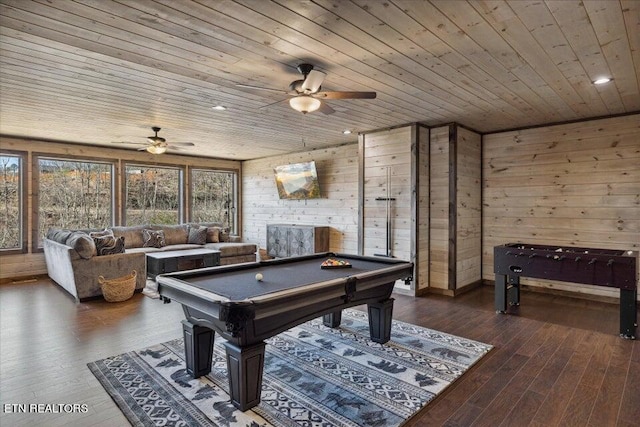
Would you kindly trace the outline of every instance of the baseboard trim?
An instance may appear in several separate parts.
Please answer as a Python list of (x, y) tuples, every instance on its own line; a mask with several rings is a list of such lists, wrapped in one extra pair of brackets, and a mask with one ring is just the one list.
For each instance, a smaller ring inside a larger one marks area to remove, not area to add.
[(395, 288), (393, 289), (393, 293), (395, 293), (408, 296), (414, 296), (414, 294), (413, 290), (409, 289)]
[(421, 288), (416, 290), (415, 295), (417, 297), (421, 297), (429, 294), (429, 288)]
[(428, 294), (441, 295), (450, 297), (454, 297), (454, 290), (437, 288), (428, 288), (426, 289), (425, 290), (424, 295)]
[(421, 289), (417, 292), (416, 291), (416, 296), (423, 296), (429, 294), (442, 295), (444, 296), (455, 297), (463, 294), (479, 287), (484, 284), (484, 280), (478, 280), (461, 288), (455, 289), (450, 289), (434, 288), (430, 287)]

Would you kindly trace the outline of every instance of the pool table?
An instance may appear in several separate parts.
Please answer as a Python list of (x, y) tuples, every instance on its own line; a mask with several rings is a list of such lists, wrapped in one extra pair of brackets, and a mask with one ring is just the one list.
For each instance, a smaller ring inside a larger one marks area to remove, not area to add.
[[(312, 255), (201, 269), (160, 275), (156, 277), (160, 297), (165, 303), (175, 301), (182, 304), (186, 319), (182, 321), (184, 337), (187, 371), (196, 378), (211, 372), (214, 337), (216, 332), (227, 340), (224, 344), (226, 350), (231, 402), (242, 411), (248, 410), (260, 402), (265, 346), (264, 340), (311, 319), (322, 316), (325, 325), (336, 328), (340, 325), (342, 309), (363, 304), (368, 304), (370, 335), (373, 342), (386, 343), (390, 336), (393, 301), (390, 297), (396, 280), (409, 280), (413, 274), (413, 263), (385, 257), (370, 257), (332, 253), (321, 253)], [(321, 268), (321, 263), (330, 258), (346, 262), (350, 265), (333, 268)], [(262, 275), (262, 281), (255, 277), (258, 273)]]

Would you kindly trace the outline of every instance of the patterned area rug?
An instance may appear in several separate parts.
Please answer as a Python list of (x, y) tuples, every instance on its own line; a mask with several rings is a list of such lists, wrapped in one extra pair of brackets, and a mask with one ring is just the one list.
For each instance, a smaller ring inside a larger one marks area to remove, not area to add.
[(291, 426), (397, 426), (404, 423), (489, 351), (493, 346), (393, 320), (391, 341), (383, 345), (371, 342), (369, 338), (367, 313), (355, 310), (343, 310), (341, 328), (332, 329), (324, 326), (320, 317), (267, 340), (261, 404), (243, 413), (229, 403), (225, 353), (221, 338), (216, 335), (213, 368), (210, 375), (195, 380), (186, 373), (182, 338), (142, 350), (119, 355), (87, 364), (91, 370), (134, 426)]

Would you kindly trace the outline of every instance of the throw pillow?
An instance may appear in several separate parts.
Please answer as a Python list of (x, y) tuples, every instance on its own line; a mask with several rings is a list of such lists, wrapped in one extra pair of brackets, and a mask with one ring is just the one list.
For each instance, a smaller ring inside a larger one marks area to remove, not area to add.
[(181, 225), (160, 225), (148, 227), (155, 230), (162, 230), (164, 234), (165, 245), (172, 245), (185, 244), (188, 242), (189, 232), (189, 225), (179, 224)]
[(207, 241), (207, 231), (208, 231), (207, 227), (193, 227), (193, 226), (189, 228), (188, 244), (195, 244), (204, 245)]
[(113, 231), (109, 229), (104, 229), (106, 230), (91, 232), (90, 231), (89, 236), (93, 238), (107, 236), (114, 236)]
[(219, 238), (220, 228), (218, 227), (207, 227), (207, 231), (206, 242), (211, 243), (217, 243), (219, 242)]
[(230, 238), (230, 230), (229, 228), (225, 228), (220, 230), (220, 234), (219, 241), (222, 242), (229, 242)]
[(126, 246), (126, 249), (133, 248), (139, 248), (143, 246), (143, 239), (142, 230), (146, 228), (151, 228), (147, 225), (141, 225), (139, 226), (121, 226), (109, 227), (113, 232), (115, 237), (124, 237)]
[(65, 243), (66, 245), (71, 247), (76, 250), (80, 257), (85, 259), (89, 259), (96, 255), (96, 248), (92, 238), (84, 232), (76, 231), (70, 234)]
[(161, 248), (166, 246), (165, 238), (163, 230), (157, 230), (143, 229), (142, 233), (143, 235), (143, 247), (150, 247)]
[(116, 238), (112, 235), (108, 235), (93, 237), (97, 252), (98, 256), (108, 255), (115, 254), (124, 253), (125, 251), (124, 237), (120, 237)]

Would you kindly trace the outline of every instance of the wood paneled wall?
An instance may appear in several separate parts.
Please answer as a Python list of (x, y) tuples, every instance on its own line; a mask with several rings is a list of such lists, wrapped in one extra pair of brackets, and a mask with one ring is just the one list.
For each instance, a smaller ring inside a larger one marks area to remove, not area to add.
[[(390, 247), (392, 256), (406, 260), (411, 259), (411, 194), (412, 184), (411, 165), (412, 161), (411, 138), (411, 126), (364, 134), (362, 155), (364, 175), (363, 182), (363, 255), (386, 254), (386, 236), (387, 218), (386, 211), (387, 201), (375, 199), (388, 197), (396, 199), (390, 202), (391, 224), (391, 238)], [(387, 171), (390, 171), (390, 185), (387, 189)]]
[(429, 194), (430, 184), (430, 129), (424, 126), (417, 126), (418, 139), (417, 140), (417, 153), (418, 157), (417, 166), (417, 217), (417, 229), (416, 234), (417, 238), (416, 249), (416, 276), (414, 281), (417, 295), (429, 287), (430, 269), (429, 271), (430, 259), (429, 243), (430, 235), (430, 198)]
[[(449, 168), (447, 156), (439, 156), (438, 135), (436, 130), (434, 149), (433, 135), (428, 127), (420, 124), (413, 124), (402, 127), (366, 133), (361, 137), (362, 182), (361, 187), (363, 204), (362, 215), (362, 246), (365, 254), (384, 254), (386, 248), (385, 233), (386, 229), (385, 202), (375, 197), (385, 197), (387, 167), (391, 167), (391, 190), (389, 195), (394, 198), (392, 216), (392, 256), (412, 261), (415, 265), (413, 282), (409, 288), (397, 282), (396, 289), (408, 290), (418, 295), (429, 290), (433, 264), (431, 260), (432, 228), (441, 225), (447, 226), (448, 222), (438, 220), (438, 213), (448, 215)], [(442, 174), (443, 180), (436, 174), (436, 185), (442, 184), (444, 208), (441, 212), (436, 212), (433, 220), (432, 202), (430, 193), (433, 175), (432, 168), (436, 168)], [(445, 233), (443, 259), (448, 259), (448, 240)], [(449, 136), (448, 125), (445, 129), (445, 140), (448, 151)], [(478, 244), (478, 266), (480, 257), (480, 249)], [(478, 158), (478, 171), (481, 163)], [(438, 287), (443, 287), (441, 280)]]
[[(31, 226), (34, 220), (33, 210), (37, 204), (38, 190), (37, 183), (33, 183), (33, 160), (36, 155), (45, 155), (66, 158), (93, 159), (114, 162), (118, 165), (127, 162), (154, 165), (211, 168), (215, 168), (223, 170), (235, 170), (241, 175), (241, 162), (236, 161), (165, 154), (159, 156), (139, 151), (65, 143), (4, 137), (0, 137), (0, 149), (24, 153), (26, 157), (25, 167), (27, 168), (27, 198), (26, 202), (27, 214), (26, 222), (28, 242), (28, 252), (23, 254), (0, 255), (0, 279), (27, 277), (47, 273), (43, 252), (33, 250), (33, 230)], [(122, 175), (116, 172), (116, 186), (121, 189), (122, 183)], [(122, 201), (116, 197), (116, 224)], [(238, 201), (238, 209), (242, 208), (241, 201)], [(238, 191), (243, 191), (241, 186)]]
[(431, 129), (430, 152), (430, 249), (430, 270), (429, 285), (432, 291), (436, 289), (448, 295), (454, 295), (467, 286), (478, 283), (481, 279), (481, 161), (481, 135), (455, 124)]
[[(415, 261), (415, 222), (413, 192), (415, 185), (415, 154), (412, 145), (412, 134), (415, 130), (413, 126), (404, 126), (385, 130), (375, 131), (361, 135), (360, 146), (360, 161), (362, 162), (361, 229), (362, 240), (361, 251), (364, 255), (387, 255), (387, 244), (389, 245), (390, 256), (405, 260)], [(398, 280), (395, 288), (410, 291), (411, 287)], [(390, 227), (390, 241), (387, 243), (387, 226)], [(390, 212), (390, 223), (387, 225), (387, 206)], [(379, 199), (393, 198), (389, 203)]]
[[(270, 223), (308, 224), (330, 227), (330, 250), (357, 254), (358, 216), (358, 145), (354, 143), (336, 147), (247, 161), (243, 162), (243, 240), (258, 243), (262, 248), (266, 248), (266, 225)], [(274, 175), (274, 167), (286, 164), (315, 160), (322, 198), (306, 200), (279, 200)]]
[(456, 290), (458, 291), (464, 287), (475, 283), (481, 280), (482, 229), (481, 180), (482, 169), (481, 136), (463, 127), (457, 126), (456, 133), (456, 243)]
[(430, 263), (429, 288), (445, 290), (449, 288), (449, 192), (450, 173), (449, 156), (449, 125), (431, 129), (430, 148), (430, 191), (429, 195), (430, 213), (429, 256)]
[[(493, 246), (509, 242), (520, 242), (564, 246), (575, 246), (627, 250), (640, 250), (640, 114), (598, 120), (484, 135), (483, 140), (483, 278), (493, 280)], [(528, 279), (522, 282), (531, 285), (577, 292), (617, 297), (617, 289), (585, 286)]]

